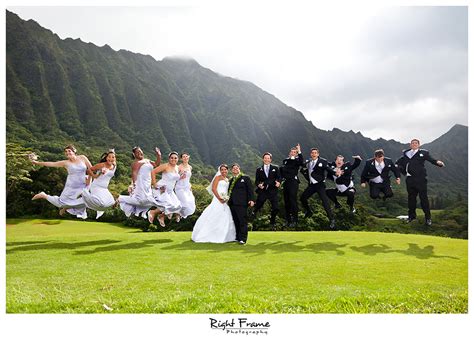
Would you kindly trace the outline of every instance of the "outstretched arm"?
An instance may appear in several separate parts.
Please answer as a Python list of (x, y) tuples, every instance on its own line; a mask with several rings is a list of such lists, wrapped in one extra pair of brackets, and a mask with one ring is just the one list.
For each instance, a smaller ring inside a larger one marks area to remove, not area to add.
[(298, 155), (297, 159), (298, 158), (299, 165), (302, 166), (303, 166), (305, 161), (304, 160), (302, 153), (299, 151)]
[(54, 162), (42, 162), (34, 160), (31, 160), (32, 164), (41, 166), (50, 167), (66, 167), (68, 161), (66, 160)]
[(354, 156), (351, 157), (355, 160), (354, 161), (351, 166), (351, 170), (353, 170), (357, 168), (360, 164), (362, 160), (362, 158), (358, 155)]
[(153, 167), (158, 167), (160, 165), (161, 161), (161, 157), (162, 157), (160, 149), (157, 147), (155, 147), (156, 158), (155, 162), (152, 163)]
[(95, 165), (88, 168), (87, 170), (87, 174), (92, 177), (95, 178), (96, 178), (100, 175), (96, 173), (97, 171), (103, 169), (101, 168), (105, 167), (105, 163), (99, 163)]
[(163, 172), (166, 168), (167, 168), (168, 164), (161, 164), (161, 165), (153, 169), (151, 172), (152, 186), (155, 186), (156, 182), (156, 174)]
[(431, 156), (427, 150), (426, 153), (426, 157), (425, 155), (426, 160), (427, 160), (434, 165), (441, 167), (445, 166), (444, 162), (437, 160), (432, 157)]

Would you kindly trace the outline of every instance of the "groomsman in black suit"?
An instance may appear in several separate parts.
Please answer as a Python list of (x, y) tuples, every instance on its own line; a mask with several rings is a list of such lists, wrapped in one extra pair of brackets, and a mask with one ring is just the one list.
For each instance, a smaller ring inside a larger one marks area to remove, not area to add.
[(353, 156), (354, 161), (352, 164), (349, 162), (344, 162), (344, 157), (341, 155), (337, 155), (335, 162), (331, 163), (330, 167), (333, 172), (331, 179), (333, 179), (336, 185), (336, 188), (326, 190), (327, 196), (331, 200), (335, 203), (336, 208), (340, 208), (341, 206), (337, 200), (337, 196), (343, 196), (347, 197), (347, 203), (349, 206), (352, 213), (355, 213), (355, 209), (354, 206), (356, 190), (354, 186), (352, 173), (360, 164), (362, 160), (360, 156)]
[(329, 167), (326, 159), (319, 157), (319, 150), (316, 148), (311, 148), (310, 155), (311, 158), (306, 161), (300, 171), (304, 176), (308, 182), (308, 186), (303, 193), (300, 198), (301, 201), (305, 210), (305, 218), (309, 217), (313, 214), (309, 205), (308, 200), (313, 194), (318, 193), (328, 217), (330, 221), (330, 228), (335, 228), (335, 222), (333, 214), (329, 204), (329, 200), (326, 194), (326, 184), (325, 186), (326, 173), (330, 174), (334, 173)]
[(406, 175), (406, 184), (408, 195), (408, 223), (416, 219), (416, 211), (417, 195), (419, 195), (422, 209), (425, 215), (425, 224), (429, 226), (432, 225), (431, 215), (427, 193), (427, 178), (426, 169), (424, 165), (425, 161), (428, 161), (434, 165), (441, 167), (445, 166), (443, 162), (432, 158), (427, 150), (420, 148), (420, 141), (417, 139), (412, 139), (410, 145), (410, 149), (404, 150), (402, 155), (396, 162), (402, 174)]
[(285, 206), (285, 213), (287, 224), (288, 226), (292, 227), (296, 225), (298, 221), (298, 210), (297, 197), (298, 187), (300, 182), (298, 176), (299, 168), (305, 163), (301, 152), (300, 143), (295, 147), (291, 148), (289, 155), (289, 157), (283, 160), (283, 164), (280, 168), (281, 177), (283, 182), (283, 190)]
[(365, 187), (367, 182), (369, 182), (370, 192), (370, 196), (372, 199), (376, 199), (380, 198), (380, 193), (383, 193), (383, 200), (393, 197), (393, 193), (390, 182), (390, 170), (394, 173), (398, 186), (400, 183), (400, 171), (390, 158), (384, 156), (384, 149), (379, 149), (374, 152), (374, 157), (366, 161), (365, 166), (361, 175), (361, 186)]
[(247, 212), (247, 209), (254, 206), (254, 198), (253, 189), (250, 178), (240, 172), (240, 166), (235, 163), (231, 167), (231, 171), (233, 175), (229, 182), (229, 199), (228, 204), (230, 207), (236, 230), (236, 240), (241, 244), (246, 244), (248, 235)]
[(278, 188), (280, 187), (281, 179), (279, 167), (271, 164), (272, 160), (272, 153), (267, 152), (262, 155), (263, 165), (256, 170), (256, 176), (255, 181), (257, 197), (256, 205), (254, 211), (254, 215), (264, 206), (265, 201), (269, 200), (271, 204), (271, 211), (270, 224), (273, 230), (276, 230), (276, 222), (275, 224), (276, 216), (279, 212), (278, 201)]

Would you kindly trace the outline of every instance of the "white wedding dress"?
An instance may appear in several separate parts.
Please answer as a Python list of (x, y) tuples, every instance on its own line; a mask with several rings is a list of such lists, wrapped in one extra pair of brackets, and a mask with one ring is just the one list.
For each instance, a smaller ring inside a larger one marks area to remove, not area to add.
[(106, 170), (105, 174), (101, 173), (98, 177), (93, 180), (89, 187), (84, 189), (82, 195), (85, 205), (89, 208), (97, 212), (96, 219), (102, 216), (105, 210), (111, 207), (116, 203), (112, 195), (108, 189), (109, 182), (114, 175), (116, 170), (116, 166), (111, 170)]
[(176, 183), (180, 178), (179, 174), (176, 172), (163, 172), (162, 177), (157, 184), (157, 188), (152, 189), (153, 196), (158, 207), (165, 215), (167, 215), (175, 213), (179, 213), (181, 208), (181, 204), (174, 190)]
[[(214, 195), (212, 201), (212, 202), (203, 212), (196, 222), (192, 234), (192, 240), (195, 242), (202, 242), (221, 243), (235, 241), (236, 237), (236, 232), (230, 208), (226, 203), (221, 203)], [(227, 194), (229, 184), (228, 181), (220, 180), (217, 186), (217, 192), (220, 194)]]
[(181, 179), (176, 183), (175, 190), (176, 195), (179, 200), (181, 204), (180, 215), (183, 219), (187, 217), (195, 212), (196, 206), (195, 198), (192, 192), (191, 187), (190, 179), (192, 174), (190, 170), (185, 170), (184, 173), (185, 177)]
[(60, 196), (55, 196), (47, 195), (47, 199), (50, 203), (59, 208), (65, 208), (67, 212), (80, 218), (85, 219), (87, 218), (86, 206), (82, 197), (81, 196), (84, 188), (86, 188), (86, 175), (87, 167), (83, 161), (79, 161), (78, 163), (71, 163), (66, 166), (68, 174), (64, 188)]
[(158, 206), (153, 196), (151, 185), (151, 172), (153, 169), (153, 165), (148, 161), (140, 167), (138, 172), (134, 190), (132, 194), (128, 196), (122, 195), (118, 196), (119, 205), (120, 207), (127, 217), (129, 217), (133, 214), (138, 217), (141, 216), (146, 219), (146, 214), (149, 209), (154, 206)]

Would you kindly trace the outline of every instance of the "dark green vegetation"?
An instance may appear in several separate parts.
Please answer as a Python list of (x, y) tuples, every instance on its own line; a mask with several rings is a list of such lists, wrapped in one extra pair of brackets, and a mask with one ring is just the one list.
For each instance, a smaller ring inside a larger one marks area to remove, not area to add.
[(6, 311), (10, 313), (291, 313), (466, 313), (468, 304), (468, 242), (464, 240), (418, 235), (358, 232), (251, 232), (246, 246), (233, 243), (223, 244), (197, 244), (190, 241), (190, 232), (146, 233), (114, 224), (57, 220), (20, 220), (8, 219), (6, 234)]
[[(62, 189), (66, 174), (64, 170), (43, 168), (32, 171), (24, 156), (25, 151), (32, 150), (40, 155), (40, 160), (63, 160), (63, 147), (71, 142), (95, 164), (103, 151), (113, 147), (117, 150), (118, 169), (110, 187), (115, 196), (125, 192), (129, 181), (130, 148), (136, 145), (141, 145), (148, 157), (152, 158), (152, 149), (158, 145), (165, 155), (170, 149), (190, 152), (194, 169), (193, 182), (199, 205), (196, 215), (180, 226), (188, 229), (207, 203), (204, 187), (219, 163), (239, 162), (245, 171), (253, 178), (256, 166), (260, 164), (260, 154), (268, 150), (274, 154), (274, 163), (280, 164), (291, 146), (301, 142), (305, 157), (310, 147), (318, 146), (322, 156), (332, 160), (338, 153), (348, 157), (358, 153), (365, 159), (370, 158), (375, 148), (384, 148), (388, 157), (396, 159), (407, 145), (391, 140), (372, 140), (359, 133), (338, 130), (322, 131), (305, 119), (302, 113), (286, 105), (270, 94), (250, 83), (223, 76), (201, 66), (196, 61), (172, 58), (157, 61), (151, 57), (123, 50), (115, 51), (106, 45), (102, 47), (72, 39), (61, 40), (57, 35), (32, 21), (23, 21), (16, 14), (6, 11), (6, 78), (7, 178), (7, 216), (41, 215), (47, 217), (57, 216), (57, 209), (42, 201), (33, 203), (29, 200), (33, 194), (42, 191), (58, 195)], [(467, 232), (467, 178), (468, 174), (467, 127), (456, 125), (447, 133), (431, 143), (422, 145), (447, 164), (446, 168), (440, 169), (427, 164), (429, 172), (431, 205), (438, 209), (452, 208), (453, 217), (443, 217), (443, 225), (447, 220), (452, 225), (464, 226), (461, 231)], [(406, 214), (406, 193), (403, 185), (396, 188), (396, 197), (387, 203), (369, 200), (368, 191), (358, 187), (357, 206), (363, 205), (366, 214), (384, 217)], [(324, 221), (314, 220), (301, 223), (303, 230), (324, 229)], [(116, 221), (124, 219), (119, 211), (110, 211), (104, 217), (104, 221)], [(466, 210), (465, 216), (457, 216), (459, 207)], [(356, 226), (366, 222), (362, 217), (351, 225)], [(357, 184), (362, 167), (355, 172)]]

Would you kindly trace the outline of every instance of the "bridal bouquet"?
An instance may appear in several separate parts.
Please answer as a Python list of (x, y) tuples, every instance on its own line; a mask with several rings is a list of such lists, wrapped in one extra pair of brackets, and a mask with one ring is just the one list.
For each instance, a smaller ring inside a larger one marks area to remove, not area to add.
[(35, 161), (39, 158), (38, 157), (35, 153), (32, 153), (28, 154), (28, 159), (31, 161)]
[(226, 202), (229, 200), (229, 197), (227, 193), (223, 192), (224, 193), (220, 193), (219, 195), (221, 198), (222, 199)]

